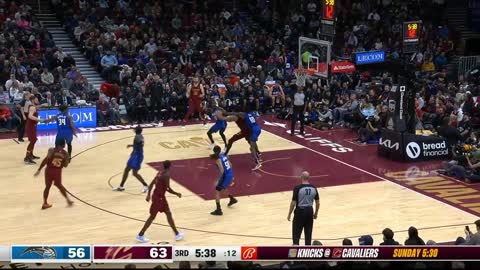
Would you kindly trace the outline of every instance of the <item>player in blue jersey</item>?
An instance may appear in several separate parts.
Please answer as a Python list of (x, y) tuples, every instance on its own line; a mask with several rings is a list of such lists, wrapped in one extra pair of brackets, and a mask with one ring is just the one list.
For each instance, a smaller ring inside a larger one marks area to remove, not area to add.
[(149, 188), (147, 184), (143, 178), (138, 172), (140, 170), (144, 157), (143, 149), (144, 147), (144, 138), (142, 134), (143, 129), (138, 125), (134, 130), (136, 135), (135, 136), (133, 144), (127, 146), (127, 148), (133, 147), (133, 150), (128, 161), (126, 166), (124, 170), (123, 177), (121, 183), (119, 187), (113, 189), (113, 191), (125, 191), (124, 185), (128, 177), (129, 172), (133, 169), (133, 176), (137, 178), (143, 186), (142, 192), (144, 193), (148, 192)]
[(57, 128), (57, 133), (55, 141), (55, 145), (59, 145), (63, 142), (66, 142), (67, 146), (67, 151), (71, 160), (72, 148), (72, 144), (73, 136), (77, 137), (76, 132), (72, 118), (68, 113), (68, 106), (63, 105), (59, 108), (61, 113), (56, 116)]
[(227, 193), (230, 200), (227, 206), (231, 206), (238, 202), (230, 193), (227, 188), (232, 184), (234, 178), (233, 173), (232, 165), (229, 160), (227, 156), (221, 153), (221, 149), (218, 145), (213, 148), (214, 153), (210, 156), (215, 159), (220, 173), (219, 179), (216, 185), (216, 195), (215, 199), (216, 203), (216, 210), (210, 213), (213, 215), (223, 215), (220, 204), (220, 200), (223, 194)]
[(250, 131), (250, 136), (249, 140), (250, 144), (250, 150), (253, 158), (256, 164), (256, 166), (251, 170), (257, 170), (261, 168), (262, 164), (261, 165), (260, 154), (258, 148), (257, 142), (259, 137), (261, 133), (261, 128), (257, 123), (255, 114), (252, 112), (246, 112), (244, 118), (246, 122), (247, 126)]
[(57, 115), (45, 121), (45, 123), (56, 121), (57, 123), (57, 133), (55, 141), (55, 145), (57, 146), (66, 142), (69, 156), (69, 159), (71, 159), (72, 148), (72, 144), (73, 136), (77, 137), (76, 132), (71, 115), (68, 114), (68, 106), (63, 105), (59, 107), (60, 113)]
[(215, 143), (212, 136), (213, 133), (219, 132), (220, 135), (224, 143), (226, 149), (227, 143), (226, 138), (224, 134), (224, 132), (226, 129), (227, 125), (227, 121), (225, 120), (226, 116), (226, 112), (222, 108), (218, 108), (215, 112), (215, 116), (216, 120), (215, 124), (208, 130), (207, 135), (209, 139), (211, 142), (209, 149), (213, 149), (215, 145)]

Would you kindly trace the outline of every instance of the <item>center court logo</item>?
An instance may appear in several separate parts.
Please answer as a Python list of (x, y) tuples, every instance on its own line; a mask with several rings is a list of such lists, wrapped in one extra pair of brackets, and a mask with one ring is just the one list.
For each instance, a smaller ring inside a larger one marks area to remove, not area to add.
[(407, 144), (406, 149), (407, 156), (412, 159), (415, 159), (419, 157), (420, 155), (420, 147), (418, 143), (414, 142), (409, 142), (411, 143)]
[(258, 257), (257, 247), (242, 247), (241, 250), (242, 251), (241, 258), (243, 260), (256, 260)]

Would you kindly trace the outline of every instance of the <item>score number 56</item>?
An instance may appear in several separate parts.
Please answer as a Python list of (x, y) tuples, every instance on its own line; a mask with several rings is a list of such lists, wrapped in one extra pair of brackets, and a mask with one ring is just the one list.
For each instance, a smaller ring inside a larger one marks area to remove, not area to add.
[(152, 259), (158, 259), (156, 258), (162, 259), (166, 258), (168, 254), (167, 253), (167, 248), (151, 248), (149, 254)]
[(85, 248), (68, 248), (68, 258), (72, 259), (76, 258), (80, 259), (85, 258)]

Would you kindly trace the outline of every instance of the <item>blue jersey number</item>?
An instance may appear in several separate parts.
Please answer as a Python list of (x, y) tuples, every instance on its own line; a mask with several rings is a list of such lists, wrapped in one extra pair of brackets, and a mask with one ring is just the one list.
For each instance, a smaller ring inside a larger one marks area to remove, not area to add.
[(256, 121), (254, 117), (255, 116), (249, 115), (248, 118), (251, 123), (254, 124), (256, 123)]
[(226, 170), (230, 170), (230, 164), (228, 160), (228, 158), (227, 160), (226, 158), (222, 160), (225, 168)]
[(65, 117), (58, 117), (57, 122), (58, 120), (58, 125), (61, 126), (66, 126), (66, 122), (67, 122)]

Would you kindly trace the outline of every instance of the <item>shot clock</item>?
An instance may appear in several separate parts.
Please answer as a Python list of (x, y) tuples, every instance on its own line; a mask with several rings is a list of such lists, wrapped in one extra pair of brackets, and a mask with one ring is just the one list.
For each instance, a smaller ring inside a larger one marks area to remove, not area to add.
[(403, 52), (406, 53), (412, 53), (416, 51), (419, 40), (421, 36), (421, 31), (422, 21), (409, 21), (403, 23)]
[(174, 248), (173, 255), (174, 261), (210, 261), (208, 260), (217, 261), (241, 261), (241, 248), (238, 246), (218, 246), (214, 247), (198, 246), (194, 247), (182, 246), (175, 246)]
[(336, 18), (335, 11), (336, 13), (335, 6), (335, 0), (321, 0), (323, 1), (322, 5), (321, 24), (321, 34), (324, 35), (332, 37), (335, 35), (335, 24)]

